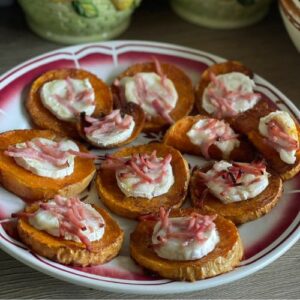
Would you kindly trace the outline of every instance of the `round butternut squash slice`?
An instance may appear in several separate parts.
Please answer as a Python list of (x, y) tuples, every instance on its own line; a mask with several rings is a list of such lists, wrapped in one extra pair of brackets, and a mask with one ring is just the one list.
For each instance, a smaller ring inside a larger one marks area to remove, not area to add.
[[(293, 164), (288, 164), (282, 161), (279, 154), (275, 149), (271, 147), (263, 136), (257, 130), (253, 130), (248, 133), (248, 138), (258, 150), (267, 160), (269, 164), (280, 176), (283, 180), (287, 180), (292, 178), (297, 175), (300, 171), (300, 149), (297, 150), (296, 155), (296, 162)], [(300, 128), (298, 124), (297, 125), (299, 139), (300, 141)]]
[(207, 190), (207, 188), (198, 172), (206, 172), (211, 168), (210, 166), (202, 169), (196, 168), (193, 170), (189, 188), (193, 207), (200, 207), (214, 212), (232, 221), (236, 224), (242, 224), (256, 219), (266, 214), (278, 203), (283, 191), (283, 186), (281, 178), (279, 176), (272, 172), (269, 178), (269, 184), (264, 191), (255, 197), (247, 200), (229, 203), (225, 204)]
[(116, 172), (114, 169), (104, 168), (100, 167), (97, 175), (96, 184), (99, 196), (102, 201), (110, 210), (119, 215), (128, 218), (134, 219), (142, 215), (159, 211), (160, 207), (162, 206), (166, 208), (179, 208), (182, 204), (186, 197), (188, 189), (189, 176), (189, 168), (187, 163), (179, 151), (171, 147), (161, 144), (153, 143), (151, 144), (125, 148), (116, 152), (111, 156), (120, 158), (129, 157), (134, 154), (150, 154), (156, 151), (158, 157), (164, 157), (171, 153), (172, 157), (171, 163), (174, 179), (174, 183), (166, 193), (149, 199), (141, 197), (128, 197), (122, 192), (117, 183)]
[[(88, 128), (91, 124), (85, 120), (85, 115), (86, 114), (82, 113), (79, 121), (77, 124), (77, 129), (80, 136), (86, 141), (90, 144), (98, 148), (103, 149), (107, 149), (111, 148), (120, 147), (130, 143), (136, 139), (138, 137), (142, 130), (144, 125), (145, 120), (145, 116), (144, 112), (140, 106), (135, 104), (136, 103), (126, 103), (126, 105), (125, 106), (120, 108), (121, 112), (121, 116), (126, 114), (132, 117), (135, 123), (134, 128), (130, 137), (125, 140), (121, 142), (111, 144), (104, 146), (98, 144), (94, 142), (87, 138), (84, 128)], [(99, 119), (100, 120), (106, 116), (102, 115)]]
[[(245, 111), (229, 117), (224, 118), (232, 127), (236, 132), (241, 133), (247, 135), (248, 132), (256, 128), (258, 125), (260, 118), (278, 109), (275, 103), (270, 100), (260, 93), (260, 100), (251, 108)], [(203, 99), (203, 95), (205, 90), (211, 82), (211, 73), (217, 76), (233, 72), (241, 73), (253, 79), (253, 73), (250, 69), (239, 62), (235, 61), (227, 61), (227, 62), (215, 64), (206, 69), (201, 76), (200, 81), (196, 89), (196, 107), (199, 113), (209, 115), (202, 106)]]
[[(207, 119), (210, 117), (203, 115), (198, 115), (194, 116), (189, 116), (185, 117), (178, 121), (168, 129), (162, 142), (177, 149), (181, 152), (190, 154), (195, 155), (203, 156), (203, 154), (200, 146), (193, 144), (187, 134), (191, 129), (199, 120)], [(225, 157), (221, 150), (217, 146), (213, 144), (208, 148), (209, 157), (215, 160), (227, 159), (231, 160), (242, 161), (252, 161), (254, 157), (254, 150), (251, 144), (247, 140), (242, 137), (239, 137), (240, 145), (232, 150), (229, 157)]]
[[(204, 257), (195, 260), (179, 261), (165, 259), (158, 256), (152, 246), (152, 237), (153, 231), (156, 221), (144, 220), (139, 223), (130, 237), (130, 252), (133, 259), (140, 265), (158, 274), (163, 277), (178, 280), (193, 281), (213, 277), (226, 272), (231, 271), (234, 267), (238, 265), (243, 256), (243, 246), (237, 228), (231, 221), (219, 216), (214, 221), (220, 240), (214, 249)], [(193, 208), (188, 208), (171, 211), (170, 217), (182, 217), (191, 215), (192, 213), (209, 214), (213, 213)]]
[[(164, 75), (173, 82), (178, 95), (178, 99), (175, 107), (169, 114), (172, 120), (176, 121), (189, 114), (193, 107), (194, 103), (194, 92), (191, 80), (183, 71), (174, 65), (161, 63), (161, 69)], [(149, 62), (148, 63), (136, 64), (130, 67), (125, 71), (118, 76), (116, 80), (120, 80), (125, 77), (132, 77), (137, 74), (143, 72), (147, 73), (152, 72), (157, 73), (157, 68), (155, 63)], [(143, 131), (148, 132), (158, 132), (163, 129), (170, 125), (162, 116), (157, 116), (150, 119), (146, 120)], [(119, 87), (112, 85), (112, 92), (114, 96), (114, 99), (118, 99), (120, 95)]]
[[(98, 207), (94, 207), (101, 215), (105, 222), (105, 229), (103, 237), (100, 240), (91, 242), (91, 249), (86, 249), (86, 245), (82, 243), (64, 239), (53, 236), (44, 231), (38, 230), (29, 223), (27, 218), (23, 216), (18, 219), (17, 229), (20, 237), (23, 242), (36, 253), (42, 256), (63, 264), (70, 264), (82, 266), (102, 264), (117, 256), (123, 243), (124, 233), (119, 226), (104, 209)], [(35, 212), (39, 206), (33, 203), (31, 206), (27, 207), (26, 212), (31, 213)]]
[(253, 78), (253, 73), (250, 69), (239, 62), (237, 61), (226, 61), (228, 62), (218, 63), (213, 65), (209, 67), (201, 74), (201, 78), (199, 83), (196, 89), (196, 100), (195, 105), (197, 109), (200, 114), (209, 114), (203, 109), (202, 104), (202, 99), (204, 91), (210, 83), (211, 81), (210, 77), (210, 73), (212, 73), (216, 75), (216, 76), (233, 72), (237, 72), (242, 73), (247, 76), (251, 78)]
[[(9, 146), (28, 141), (34, 138), (45, 138), (57, 141), (61, 140), (63, 138), (55, 133), (55, 132), (47, 130), (17, 130), (5, 132), (0, 135), (0, 182), (3, 187), (22, 198), (33, 201), (43, 199), (48, 199), (57, 194), (64, 196), (72, 196), (80, 193), (85, 189), (93, 178), (95, 171), (94, 160), (77, 157), (75, 157), (74, 172), (70, 175), (59, 179), (55, 179), (39, 176), (18, 165), (13, 158), (4, 154)], [(83, 146), (77, 143), (81, 152), (88, 152), (88, 150)]]
[(46, 83), (50, 81), (69, 78), (83, 80), (88, 79), (93, 88), (95, 95), (95, 109), (92, 116), (97, 116), (102, 113), (107, 114), (112, 110), (113, 103), (110, 88), (100, 79), (91, 73), (81, 69), (55, 69), (57, 70), (52, 70), (45, 73), (36, 79), (31, 86), (26, 103), (26, 107), (33, 123), (39, 128), (52, 130), (62, 135), (77, 138), (79, 137), (76, 127), (75, 122), (71, 122), (59, 120), (54, 114), (43, 105), (40, 95), (41, 87)]

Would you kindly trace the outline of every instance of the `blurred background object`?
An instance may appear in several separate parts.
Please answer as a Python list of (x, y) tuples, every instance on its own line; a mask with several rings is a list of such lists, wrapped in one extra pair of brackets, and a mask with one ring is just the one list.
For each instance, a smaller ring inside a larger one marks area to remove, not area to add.
[(140, 4), (141, 0), (18, 0), (25, 13), (26, 19), (29, 26), (35, 33), (49, 40), (66, 44), (71, 44), (91, 42), (111, 39), (116, 37), (126, 30), (130, 23), (130, 18), (136, 7)]
[(13, 4), (14, 0), (0, 0), (0, 7), (4, 7), (9, 6)]
[(193, 23), (207, 27), (223, 29), (229, 29), (247, 26), (255, 23), (261, 20), (268, 13), (270, 5), (273, 0), (170, 0), (171, 6), (176, 13), (184, 19)]
[(281, 15), (287, 31), (290, 37), (294, 43), (298, 51), (300, 52), (300, 0), (279, 0), (279, 7)]

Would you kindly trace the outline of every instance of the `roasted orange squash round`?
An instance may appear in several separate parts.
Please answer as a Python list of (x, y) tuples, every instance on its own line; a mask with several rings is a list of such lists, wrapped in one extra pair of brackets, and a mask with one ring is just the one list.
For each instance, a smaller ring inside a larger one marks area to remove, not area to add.
[(84, 130), (85, 127), (89, 126), (89, 123), (85, 121), (84, 116), (86, 115), (82, 114), (80, 119), (78, 123), (77, 124), (77, 129), (80, 136), (90, 144), (98, 148), (104, 149), (119, 147), (123, 146), (130, 143), (136, 139), (139, 135), (143, 129), (145, 120), (145, 116), (144, 112), (140, 106), (130, 102), (130, 103), (125, 104), (127, 105), (121, 108), (121, 113), (126, 114), (132, 116), (135, 123), (135, 126), (131, 135), (129, 138), (122, 142), (117, 143), (105, 146), (101, 146), (95, 143), (88, 139), (87, 138), (85, 133)]
[(269, 178), (269, 184), (263, 192), (254, 198), (242, 201), (225, 204), (212, 194), (209, 191), (203, 198), (202, 195), (207, 186), (200, 180), (199, 171), (207, 171), (211, 168), (209, 167), (201, 169), (195, 168), (192, 173), (190, 184), (190, 194), (193, 206), (196, 207), (204, 207), (203, 208), (214, 212), (232, 221), (236, 224), (242, 224), (256, 219), (266, 214), (278, 203), (283, 191), (283, 186), (281, 178), (272, 172)]
[(128, 197), (118, 188), (115, 172), (114, 170), (104, 168), (100, 168), (97, 175), (96, 184), (99, 196), (105, 205), (113, 212), (127, 218), (136, 218), (142, 215), (159, 211), (160, 207), (171, 208), (177, 208), (181, 206), (187, 194), (189, 178), (189, 168), (187, 163), (179, 151), (171, 147), (161, 144), (154, 143), (150, 144), (132, 147), (124, 148), (113, 154), (113, 156), (120, 157), (127, 157), (133, 154), (144, 153), (151, 154), (155, 149), (157, 152), (157, 157), (164, 157), (170, 153), (172, 156), (171, 164), (175, 181), (167, 193), (150, 199), (139, 197)]
[[(280, 175), (283, 180), (287, 180), (292, 178), (297, 175), (300, 171), (300, 149), (297, 150), (296, 155), (296, 162), (293, 164), (288, 164), (282, 161), (278, 152), (267, 143), (265, 139), (257, 130), (253, 130), (248, 133), (248, 137), (249, 139), (263, 156), (266, 158), (270, 166)], [(298, 137), (300, 141), (300, 128), (298, 124), (297, 125), (298, 133)]]
[[(244, 112), (238, 114), (234, 116), (224, 118), (232, 127), (236, 132), (241, 133), (247, 135), (247, 133), (257, 127), (261, 117), (265, 116), (271, 112), (277, 110), (277, 105), (268, 99), (267, 100), (263, 94), (261, 98), (254, 107)], [(237, 72), (242, 73), (248, 77), (253, 78), (253, 72), (247, 67), (239, 62), (235, 61), (227, 61), (227, 62), (215, 64), (206, 69), (201, 76), (201, 78), (197, 88), (196, 89), (196, 107), (199, 113), (208, 114), (202, 107), (202, 99), (204, 91), (207, 87), (211, 81), (210, 76), (211, 71), (216, 75), (220, 75), (233, 72)]]
[[(212, 277), (230, 271), (238, 265), (243, 255), (243, 246), (237, 228), (231, 221), (219, 216), (215, 220), (216, 227), (220, 236), (220, 240), (213, 251), (200, 259), (196, 260), (182, 261), (169, 260), (158, 256), (152, 248), (152, 237), (153, 231), (156, 221), (152, 221), (146, 220), (139, 223), (130, 237), (130, 252), (133, 259), (140, 265), (158, 274), (163, 277), (178, 280), (193, 281)], [(203, 211), (193, 208), (173, 210), (169, 216), (176, 217), (187, 216), (194, 212), (203, 213)], [(209, 213), (204, 211), (205, 214), (213, 214)]]
[[(178, 96), (178, 100), (176, 106), (170, 113), (170, 115), (174, 121), (176, 121), (189, 114), (193, 107), (194, 103), (194, 92), (191, 80), (183, 71), (174, 65), (170, 64), (166, 64), (162, 63), (161, 66), (164, 73), (173, 83), (177, 92)], [(150, 63), (136, 64), (130, 67), (125, 71), (118, 76), (117, 79), (120, 80), (124, 77), (131, 77), (138, 73), (143, 72), (156, 72), (155, 63)], [(157, 132), (169, 126), (163, 118), (159, 116), (155, 117), (150, 120), (146, 120), (143, 130), (147, 132)], [(115, 97), (118, 97), (118, 91), (115, 86), (112, 86), (112, 91)]]
[(210, 77), (210, 73), (214, 73), (216, 76), (224, 74), (233, 72), (237, 72), (242, 73), (251, 78), (253, 78), (253, 73), (250, 69), (239, 62), (237, 61), (225, 61), (227, 62), (219, 63), (215, 64), (209, 67), (201, 74), (201, 78), (199, 83), (197, 87), (196, 88), (196, 96), (195, 105), (197, 109), (200, 114), (209, 114), (203, 109), (202, 104), (202, 99), (204, 91), (210, 83), (211, 81)]
[[(208, 117), (204, 115), (198, 115), (194, 116), (189, 116), (185, 117), (178, 121), (173, 125), (169, 128), (164, 137), (163, 142), (164, 143), (177, 149), (183, 153), (202, 156), (201, 148), (198, 146), (192, 143), (187, 135), (188, 131), (192, 128), (192, 126), (200, 120)], [(229, 157), (225, 157), (220, 149), (215, 145), (211, 145), (208, 150), (209, 156), (213, 159), (217, 160), (226, 159), (240, 161), (252, 161), (254, 157), (254, 150), (251, 144), (249, 144), (247, 140), (243, 138), (240, 138), (240, 146), (233, 149)]]
[[(92, 159), (85, 159), (77, 157), (75, 159), (74, 172), (70, 175), (60, 179), (53, 179), (36, 175), (18, 165), (13, 158), (4, 154), (4, 151), (11, 145), (24, 142), (39, 137), (40, 137), (56, 140), (63, 138), (52, 131), (46, 130), (14, 130), (0, 134), (0, 182), (3, 187), (22, 198), (33, 201), (43, 199), (48, 199), (57, 194), (65, 196), (72, 196), (80, 193), (88, 186), (94, 175), (95, 171), (95, 167)], [(78, 145), (82, 152), (88, 152), (86, 148), (81, 145)]]
[[(53, 236), (44, 231), (38, 230), (29, 223), (25, 217), (19, 217), (17, 226), (18, 232), (21, 239), (31, 249), (38, 254), (45, 257), (63, 264), (70, 264), (82, 266), (102, 264), (117, 256), (123, 243), (124, 233), (120, 228), (116, 221), (115, 222), (103, 208), (94, 207), (101, 215), (105, 222), (105, 231), (103, 237), (98, 241), (91, 242), (91, 250), (87, 250), (85, 244), (78, 242), (67, 240)], [(28, 213), (33, 212), (37, 210), (38, 206), (34, 204), (25, 209)]]
[(77, 138), (79, 137), (76, 129), (75, 122), (69, 122), (60, 120), (42, 104), (40, 96), (40, 90), (43, 85), (48, 82), (54, 80), (70, 78), (82, 80), (88, 78), (94, 90), (95, 96), (95, 103), (96, 107), (93, 116), (97, 116), (102, 113), (107, 114), (112, 110), (113, 103), (110, 88), (100, 79), (91, 73), (81, 69), (55, 69), (57, 70), (52, 70), (45, 73), (36, 79), (31, 86), (26, 103), (26, 107), (33, 123), (39, 128), (52, 130), (62, 135)]

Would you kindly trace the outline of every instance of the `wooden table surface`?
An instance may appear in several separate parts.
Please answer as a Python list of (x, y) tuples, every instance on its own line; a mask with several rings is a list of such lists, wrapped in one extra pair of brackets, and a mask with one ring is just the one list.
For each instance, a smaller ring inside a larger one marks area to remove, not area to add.
[[(172, 12), (165, 1), (149, 0), (144, 2), (134, 16), (131, 26), (127, 32), (122, 35), (119, 39), (131, 39), (157, 41), (174, 43), (203, 50), (230, 59), (240, 60), (250, 67), (256, 72), (271, 82), (290, 98), (296, 105), (300, 107), (300, 87), (299, 82), (300, 56), (292, 44), (284, 28), (275, 5), (266, 19), (254, 26), (242, 29), (224, 31), (206, 29), (188, 23), (182, 20)], [(300, 298), (300, 244), (299, 242), (286, 253), (270, 265), (250, 276), (230, 284), (202, 291), (186, 294), (160, 296), (163, 298)], [(38, 272), (22, 264), (0, 250), (0, 268), (1, 272), (0, 293), (0, 298), (122, 298), (131, 299), (138, 298), (138, 296), (126, 294), (116, 294), (84, 288), (60, 281)], [(16, 6), (0, 9), (0, 73), (5, 72), (17, 64), (35, 56), (60, 47), (60, 45), (42, 40), (29, 31), (20, 9)], [(145, 298), (158, 298), (156, 297), (149, 297), (141, 296)]]

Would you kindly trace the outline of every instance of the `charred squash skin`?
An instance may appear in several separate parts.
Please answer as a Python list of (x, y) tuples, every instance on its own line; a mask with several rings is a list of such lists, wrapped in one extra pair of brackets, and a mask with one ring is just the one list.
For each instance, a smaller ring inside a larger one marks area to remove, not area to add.
[[(170, 115), (174, 121), (176, 121), (189, 114), (193, 107), (194, 103), (194, 92), (191, 80), (184, 72), (174, 65), (170, 64), (166, 64), (162, 63), (161, 66), (164, 73), (173, 83), (177, 92), (178, 96), (178, 100), (175, 108), (171, 111)], [(136, 64), (130, 67), (125, 71), (118, 76), (117, 79), (120, 80), (125, 77), (132, 77), (138, 73), (143, 72), (152, 72), (156, 73), (155, 63), (149, 62), (148, 63)], [(143, 130), (145, 132), (158, 132), (170, 126), (166, 122), (162, 117), (158, 116), (150, 119), (152, 120), (146, 120)], [(114, 86), (112, 86), (112, 91), (114, 98), (118, 99), (118, 89)]]
[[(191, 142), (187, 134), (194, 124), (198, 122), (199, 120), (209, 118), (208, 116), (202, 115), (197, 115), (195, 116), (189, 116), (185, 117), (178, 121), (172, 126), (168, 130), (165, 135), (163, 141), (165, 144), (173, 147), (179, 150), (180, 152), (189, 154), (202, 156), (201, 148)], [(208, 152), (211, 158), (217, 160), (225, 159), (239, 161), (252, 161), (254, 158), (254, 150), (251, 144), (245, 139), (242, 137), (239, 138), (240, 142), (240, 146), (233, 149), (228, 158), (224, 157), (221, 150), (215, 145), (211, 145)]]
[(30, 89), (26, 104), (26, 108), (32, 121), (37, 128), (52, 130), (62, 135), (77, 138), (79, 137), (76, 127), (75, 122), (69, 122), (60, 120), (43, 105), (40, 96), (40, 88), (46, 83), (53, 80), (65, 79), (68, 77), (75, 79), (89, 79), (90, 82), (94, 90), (96, 107), (93, 116), (97, 116), (102, 113), (107, 114), (111, 112), (113, 104), (112, 95), (109, 87), (100, 79), (91, 73), (81, 69), (55, 69), (47, 72), (43, 74), (34, 81)]
[[(246, 111), (235, 116), (229, 117), (224, 118), (225, 121), (229, 123), (236, 132), (241, 133), (246, 135), (251, 129), (255, 128), (258, 123), (260, 118), (277, 109), (276, 104), (262, 97), (258, 102), (253, 108)], [(200, 114), (209, 115), (202, 107), (202, 99), (204, 91), (207, 87), (211, 81), (210, 78), (210, 74), (211, 72), (218, 76), (219, 75), (225, 74), (233, 72), (237, 72), (242, 73), (252, 79), (253, 77), (253, 72), (247, 67), (239, 62), (235, 61), (227, 61), (227, 62), (215, 64), (206, 69), (201, 76), (201, 78), (197, 88), (196, 89), (196, 100), (195, 105), (197, 109)]]
[(269, 184), (263, 192), (254, 198), (242, 201), (226, 204), (222, 203), (219, 199), (209, 192), (206, 195), (203, 200), (201, 196), (206, 188), (205, 184), (200, 179), (199, 174), (198, 176), (199, 171), (204, 172), (208, 171), (211, 167), (207, 167), (202, 169), (195, 168), (192, 173), (189, 190), (190, 190), (190, 196), (193, 207), (201, 207), (205, 209), (216, 213), (230, 220), (236, 224), (242, 224), (256, 219), (268, 213), (272, 208), (276, 206), (283, 192), (283, 186), (281, 178), (279, 176), (272, 172), (269, 178)]
[(112, 148), (119, 147), (129, 144), (137, 138), (141, 132), (144, 126), (145, 120), (145, 116), (144, 112), (141, 107), (137, 105), (134, 103), (126, 103), (125, 107), (121, 107), (121, 114), (127, 114), (132, 116), (135, 123), (135, 126), (131, 135), (128, 139), (122, 142), (105, 146), (101, 146), (91, 141), (87, 138), (85, 133), (84, 128), (90, 126), (90, 123), (86, 122), (85, 119), (85, 115), (86, 114), (82, 113), (79, 121), (76, 125), (78, 132), (82, 139), (83, 139), (90, 144), (97, 148), (104, 149), (108, 149)]
[[(80, 193), (85, 189), (93, 178), (95, 171), (93, 160), (76, 157), (75, 159), (74, 172), (70, 175), (60, 179), (53, 179), (36, 175), (18, 165), (13, 158), (4, 154), (4, 151), (11, 145), (13, 145), (30, 140), (34, 138), (41, 137), (56, 140), (60, 140), (62, 137), (56, 134), (55, 132), (47, 130), (32, 130), (17, 130), (5, 132), (0, 135), (0, 182), (3, 187), (22, 198), (32, 201), (36, 200), (53, 198), (57, 194), (64, 196), (72, 196)], [(78, 144), (81, 152), (88, 152), (84, 146)]]
[(144, 153), (151, 154), (155, 149), (157, 152), (157, 157), (164, 157), (168, 154), (172, 154), (172, 159), (171, 164), (175, 181), (167, 193), (150, 199), (139, 197), (126, 197), (118, 187), (114, 170), (100, 168), (97, 175), (96, 184), (97, 190), (100, 198), (107, 207), (113, 212), (119, 215), (127, 218), (134, 219), (142, 215), (159, 211), (160, 207), (163, 206), (166, 208), (179, 208), (185, 199), (188, 190), (189, 174), (188, 164), (182, 156), (179, 151), (171, 147), (161, 144), (151, 143), (153, 144), (124, 148), (113, 154), (113, 156), (120, 157), (127, 157), (133, 154)]
[(258, 128), (259, 122), (261, 117), (264, 117), (270, 113), (275, 111), (278, 109), (275, 103), (274, 103), (269, 100), (263, 98), (251, 109), (250, 109), (231, 118), (231, 125), (234, 130), (247, 136), (249, 132)]
[[(123, 243), (124, 233), (117, 224), (103, 208), (94, 207), (101, 215), (105, 222), (105, 231), (103, 237), (98, 241), (91, 242), (91, 250), (87, 250), (85, 245), (83, 243), (66, 240), (51, 235), (44, 231), (39, 230), (32, 226), (25, 217), (19, 218), (17, 226), (18, 232), (21, 239), (26, 245), (36, 253), (40, 255), (63, 264), (72, 265), (83, 266), (101, 264), (107, 262), (117, 256)], [(28, 213), (38, 210), (38, 205), (34, 204), (25, 209)]]
[[(219, 216), (215, 220), (216, 227), (220, 236), (220, 240), (213, 251), (200, 259), (187, 261), (175, 261), (159, 257), (152, 248), (152, 237), (153, 231), (156, 221), (151, 221), (147, 220), (139, 223), (130, 237), (130, 252), (133, 259), (140, 265), (166, 278), (185, 281), (193, 281), (212, 277), (229, 271), (238, 265), (243, 256), (243, 246), (237, 229), (231, 221)], [(187, 216), (194, 212), (209, 214), (213, 213), (193, 208), (175, 210), (171, 212), (171, 217), (176, 217)]]
[[(270, 165), (280, 176), (284, 181), (292, 178), (297, 175), (300, 171), (300, 148), (296, 153), (296, 162), (293, 164), (287, 164), (281, 160), (279, 153), (273, 148), (268, 144), (264, 137), (260, 134), (258, 130), (253, 130), (247, 134), (249, 139), (263, 156), (265, 156)], [(300, 128), (297, 123), (298, 135), (300, 141)]]

